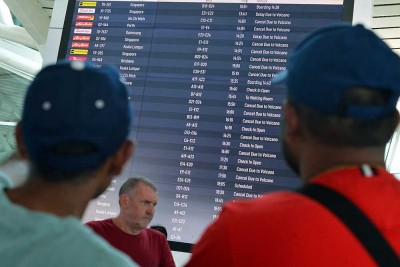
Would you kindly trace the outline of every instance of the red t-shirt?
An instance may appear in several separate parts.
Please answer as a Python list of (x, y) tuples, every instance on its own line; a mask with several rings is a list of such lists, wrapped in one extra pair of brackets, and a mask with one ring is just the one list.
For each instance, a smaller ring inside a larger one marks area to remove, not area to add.
[(165, 237), (161, 232), (151, 229), (146, 229), (142, 231), (137, 235), (133, 235), (125, 233), (115, 225), (111, 219), (107, 219), (102, 221), (92, 221), (85, 224), (106, 240), (113, 246), (130, 256), (136, 263), (143, 267), (175, 267), (175, 265), (169, 246)]
[[(224, 207), (218, 219), (208, 227), (198, 243), (194, 246), (192, 256), (186, 267), (215, 266), (221, 267), (248, 266), (254, 267), (261, 266), (304, 266), (308, 267), (315, 266), (333, 267), (342, 266), (376, 266), (375, 262), (346, 226), (333, 214), (318, 203), (298, 193), (285, 191), (267, 194), (256, 200), (232, 202)], [(359, 167), (334, 170), (324, 173), (313, 179), (313, 183), (319, 183), (342, 193), (367, 215), (377, 227), (396, 252), (400, 256), (400, 182), (382, 168), (377, 168), (374, 176), (366, 177)]]

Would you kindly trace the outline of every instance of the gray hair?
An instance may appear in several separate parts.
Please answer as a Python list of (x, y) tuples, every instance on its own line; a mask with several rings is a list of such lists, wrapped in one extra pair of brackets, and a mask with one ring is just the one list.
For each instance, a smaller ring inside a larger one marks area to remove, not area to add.
[(120, 195), (125, 194), (134, 189), (140, 184), (143, 184), (150, 187), (151, 188), (156, 192), (157, 192), (157, 189), (154, 183), (148, 179), (143, 177), (131, 177), (133, 178), (128, 178), (122, 185), (120, 188), (119, 192), (119, 196), (122, 196)]

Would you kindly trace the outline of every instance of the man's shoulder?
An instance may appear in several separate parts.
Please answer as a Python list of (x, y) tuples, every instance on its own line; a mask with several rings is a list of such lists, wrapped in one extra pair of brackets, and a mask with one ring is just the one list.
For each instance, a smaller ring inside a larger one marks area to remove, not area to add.
[(163, 233), (162, 233), (159, 231), (155, 229), (147, 228), (142, 231), (143, 232), (149, 235), (156, 236), (164, 236)]
[[(106, 242), (96, 235), (86, 227), (82, 225), (78, 219), (71, 217), (61, 218), (48, 214), (20, 209), (15, 212), (7, 212), (17, 220), (12, 226), (9, 220), (0, 220), (2, 240), (0, 242), (0, 256), (5, 266), (11, 266), (12, 261), (16, 265), (25, 267), (24, 262), (29, 262), (31, 267), (32, 265), (41, 266), (135, 266), (126, 256), (109, 246)], [(33, 245), (35, 246), (35, 254), (29, 253)], [(40, 246), (34, 245), (39, 243)]]
[[(91, 232), (91, 230), (83, 226), (75, 232), (76, 236), (75, 238), (71, 237), (70, 239), (75, 248), (73, 252), (80, 256), (79, 251), (84, 250), (86, 255), (83, 259), (79, 259), (88, 264), (94, 264), (97, 266), (135, 266), (129, 258), (109, 245), (105, 240), (96, 234)], [(71, 239), (75, 239), (73, 241)], [(84, 258), (87, 257), (87, 259)]]
[(299, 194), (294, 191), (278, 191), (274, 192), (261, 195), (254, 196), (253, 195), (254, 199), (242, 199), (230, 202), (226, 204), (223, 208), (224, 212), (230, 212), (240, 214), (258, 214), (261, 208), (264, 212), (273, 211), (282, 211), (289, 208), (303, 204), (303, 197)]
[(89, 226), (93, 228), (94, 227), (104, 226), (108, 226), (112, 224), (112, 219), (110, 218), (108, 219), (100, 220), (96, 220), (88, 221), (84, 224), (88, 226)]
[(166, 236), (165, 238), (164, 234), (157, 230), (149, 228), (145, 228), (147, 229), (142, 230), (141, 234), (149, 239), (159, 242), (163, 242), (164, 240), (166, 243)]
[(112, 218), (106, 218), (108, 219), (98, 220), (94, 220), (88, 221), (84, 224), (108, 224), (112, 222)]
[[(85, 256), (78, 256), (83, 258), (75, 260), (79, 261), (101, 265), (105, 266), (107, 264), (125, 264), (124, 266), (132, 266), (130, 265), (125, 265), (130, 262), (120, 253), (113, 248), (106, 242), (102, 238), (95, 234), (86, 227), (81, 225), (76, 225), (72, 224), (67, 227), (69, 235), (70, 236), (65, 238), (65, 242), (63, 243), (63, 247), (71, 247), (70, 251), (71, 255), (81, 255), (80, 251), (85, 251)], [(94, 254), (97, 257), (93, 257)]]
[(282, 220), (294, 222), (293, 217), (301, 213), (302, 218), (311, 218), (314, 211), (319, 209), (319, 206), (314, 203), (313, 201), (294, 191), (279, 191), (263, 195), (256, 199), (250, 200), (245, 200), (233, 201), (226, 204), (219, 215), (219, 226), (229, 225), (235, 227), (239, 224), (254, 224), (255, 228), (259, 226), (259, 222), (263, 221), (265, 225), (269, 225), (269, 227), (274, 228), (280, 225)]

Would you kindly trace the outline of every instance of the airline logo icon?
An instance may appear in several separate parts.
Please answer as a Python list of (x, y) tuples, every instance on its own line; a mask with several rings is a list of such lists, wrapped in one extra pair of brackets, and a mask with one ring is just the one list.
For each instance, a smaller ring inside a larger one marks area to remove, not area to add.
[(86, 61), (87, 59), (87, 57), (85, 56), (69, 56), (69, 60), (72, 61)]
[(81, 2), (80, 1), (79, 6), (94, 7), (98, 4), (95, 2)]
[(73, 35), (73, 41), (90, 41), (91, 37), (92, 36), (78, 35)]
[(89, 48), (89, 43), (73, 42), (72, 43), (72, 47), (75, 48)]
[(94, 15), (77, 15), (76, 19), (80, 21), (85, 20), (94, 20)]
[(95, 9), (93, 8), (78, 8), (78, 13), (83, 14), (91, 14), (95, 13)]
[(93, 26), (93, 22), (83, 22), (77, 21), (75, 24), (76, 27), (91, 27)]
[(86, 55), (88, 54), (88, 50), (84, 49), (71, 49), (70, 52), (70, 54), (75, 55)]
[(92, 29), (84, 29), (76, 28), (75, 30), (74, 28), (74, 33), (77, 34), (90, 34), (92, 33)]

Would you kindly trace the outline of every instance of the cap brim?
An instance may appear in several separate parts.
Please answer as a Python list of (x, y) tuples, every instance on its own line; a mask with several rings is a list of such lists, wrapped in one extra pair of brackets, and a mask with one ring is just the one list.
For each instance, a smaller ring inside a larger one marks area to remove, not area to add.
[(273, 84), (281, 83), (285, 81), (288, 75), (288, 71), (286, 70), (284, 71), (282, 71), (277, 74), (271, 81)]

